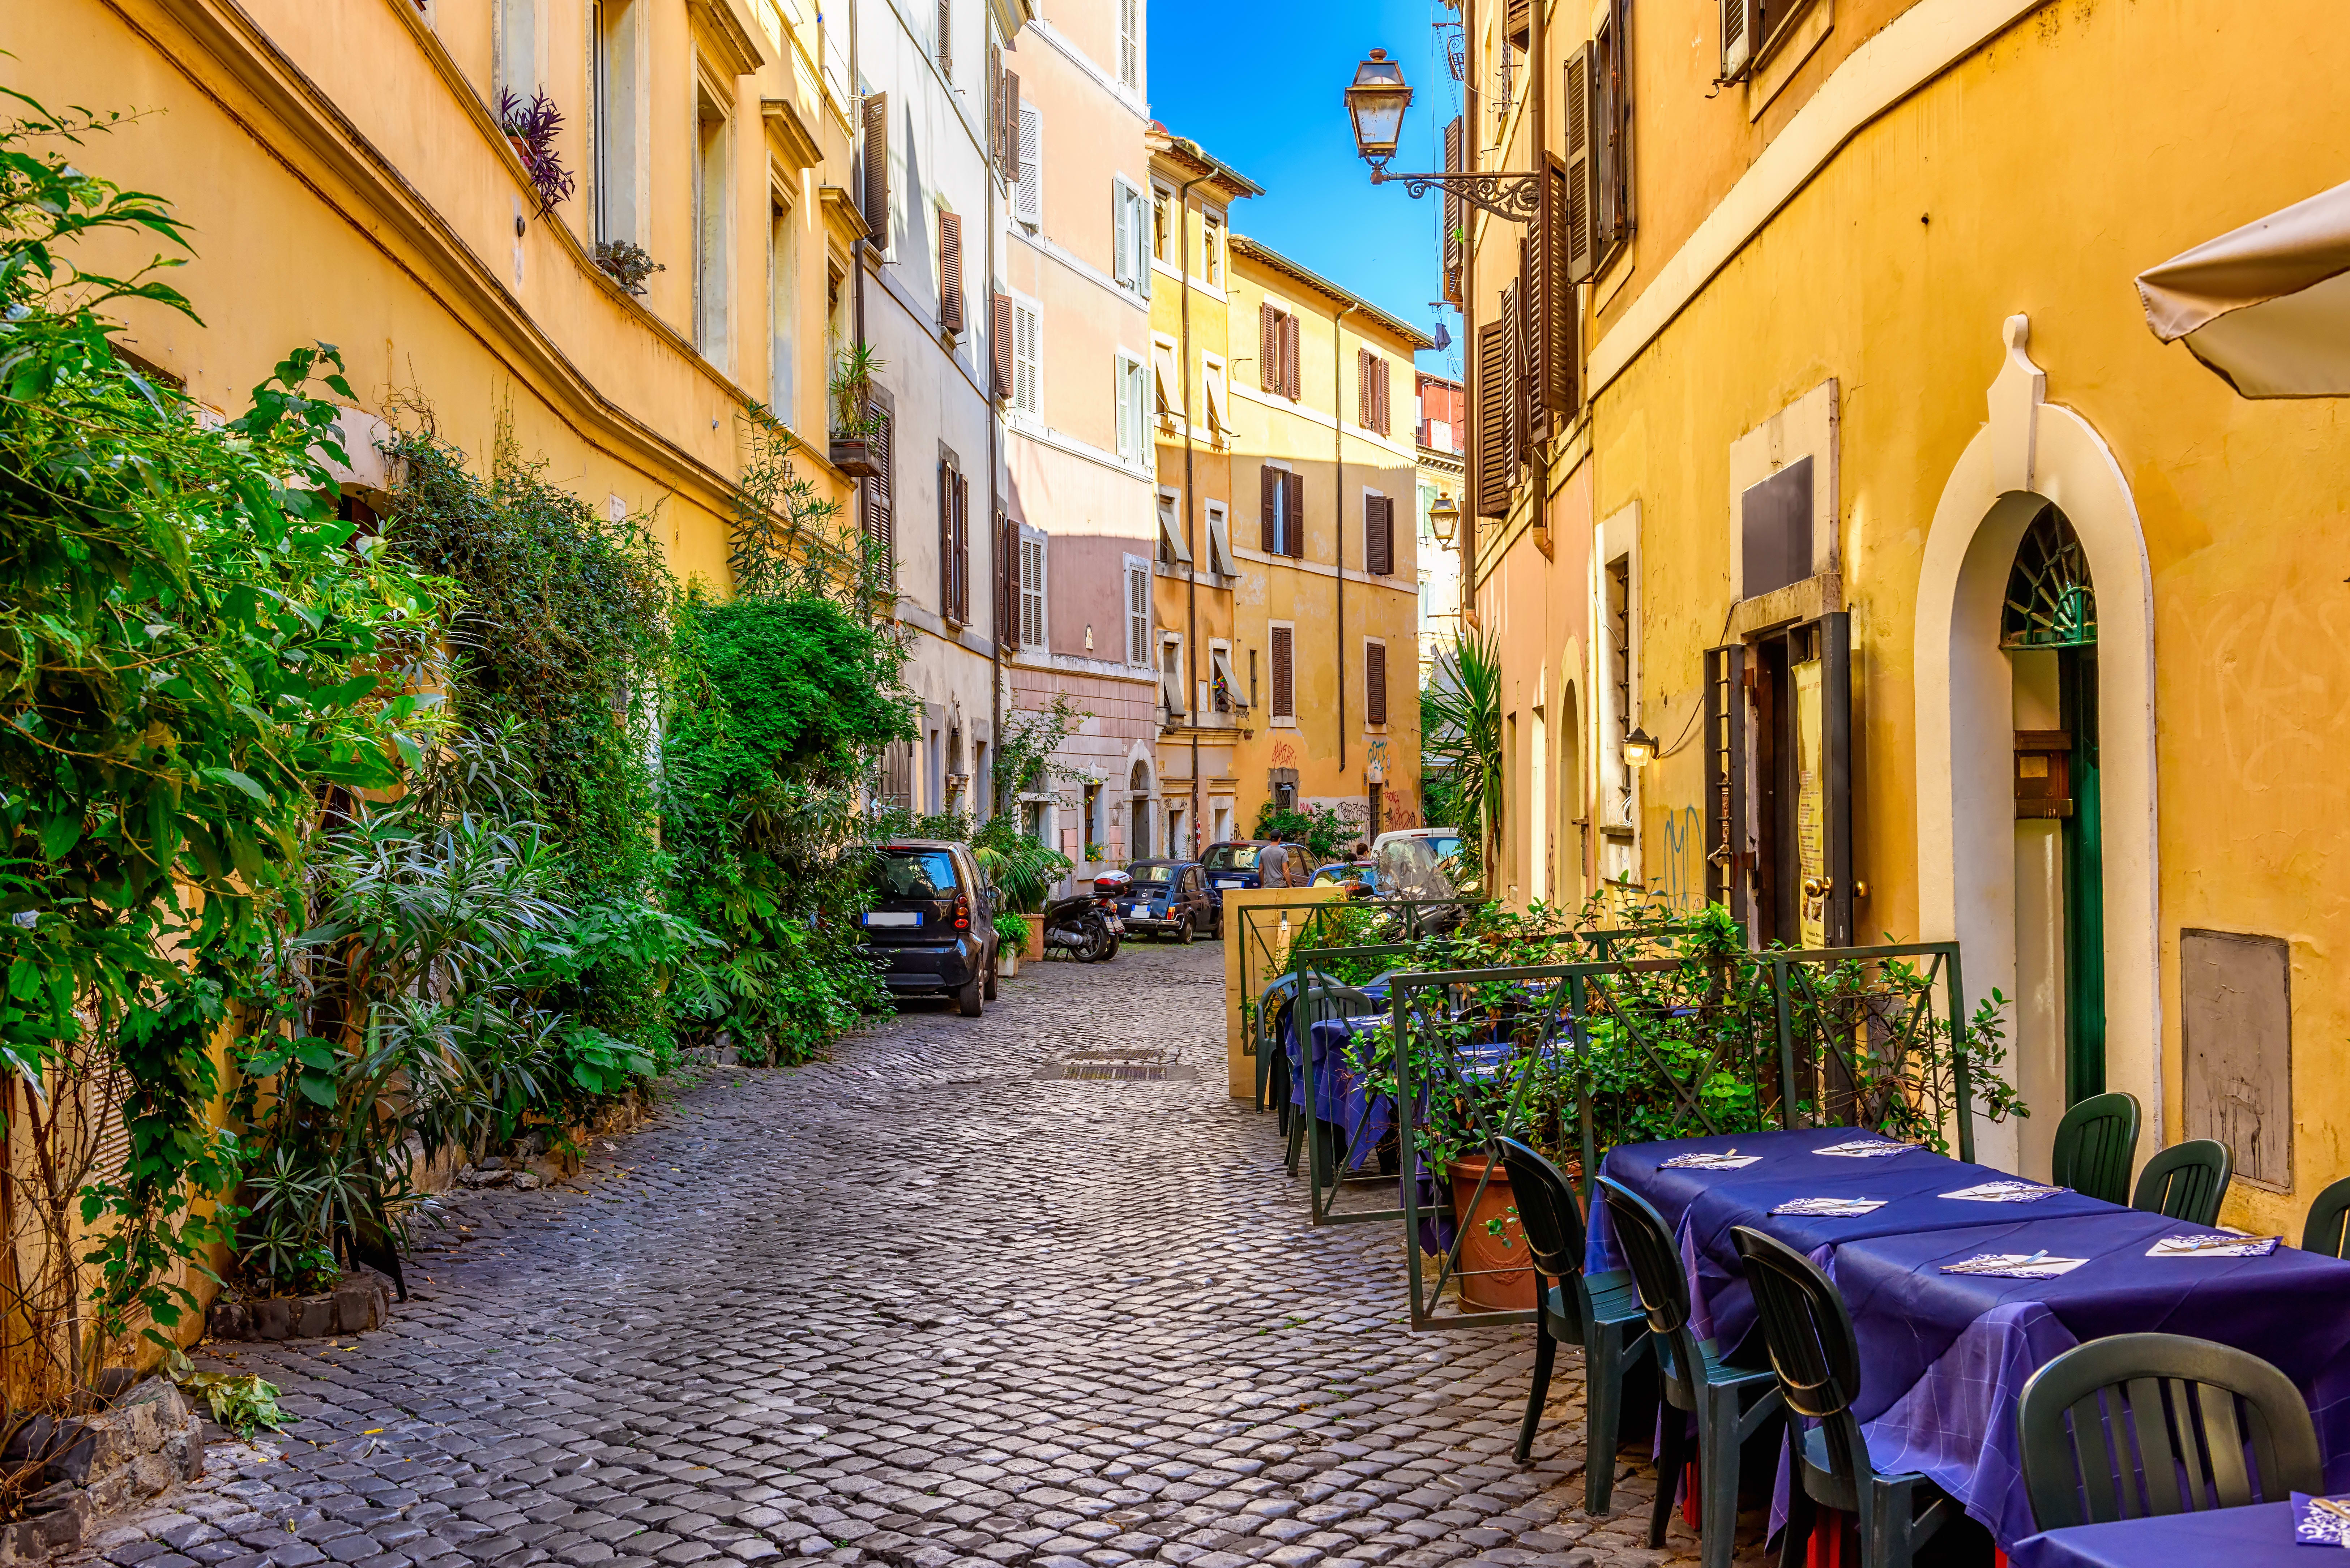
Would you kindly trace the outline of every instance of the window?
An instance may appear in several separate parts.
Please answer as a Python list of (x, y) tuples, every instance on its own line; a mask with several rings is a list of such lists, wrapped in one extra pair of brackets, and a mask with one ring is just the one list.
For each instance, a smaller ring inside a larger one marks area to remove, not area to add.
[(1190, 566), (1192, 558), (1178, 514), (1179, 494), (1171, 489), (1160, 489), (1157, 493), (1157, 513), (1159, 538), (1158, 558), (1162, 564)]
[(1606, 0), (1607, 13), (1585, 54), (1588, 73), (1592, 140), (1590, 161), (1591, 197), (1589, 206), (1595, 269), (1604, 269), (1629, 236), (1632, 229), (1631, 180), (1632, 161), (1628, 0)]
[(1131, 466), (1149, 462), (1151, 453), (1149, 384), (1146, 366), (1131, 356), (1121, 352), (1116, 358), (1116, 409), (1118, 455)]
[(1243, 696), (1234, 678), (1228, 648), (1223, 643), (1213, 643), (1211, 647), (1211, 701), (1216, 711), (1230, 712), (1237, 707), (1246, 707), (1253, 693)]
[(1169, 634), (1161, 648), (1160, 680), (1162, 701), (1170, 719), (1188, 716), (1189, 704), (1185, 691), (1186, 680), (1181, 641), (1180, 635)]
[(912, 742), (900, 740), (885, 748), (881, 757), (879, 795), (881, 805), (910, 811), (913, 805), (912, 779), (913, 775)]
[(1187, 413), (1175, 361), (1176, 347), (1173, 340), (1155, 337), (1153, 341), (1152, 358), (1153, 402), (1156, 412), (1160, 416), (1170, 418)]
[(1130, 88), (1139, 90), (1141, 61), (1141, 20), (1142, 0), (1118, 0), (1118, 77), (1121, 83)]
[(1126, 661), (1130, 665), (1148, 666), (1151, 663), (1151, 573), (1149, 562), (1129, 555), (1124, 558), (1124, 596), (1126, 628)]
[(1616, 753), (1620, 757), (1622, 741), (1631, 728), (1632, 683), (1631, 611), (1629, 557), (1624, 555), (1607, 563), (1605, 575), (1609, 660), (1615, 701)]
[(940, 514), (941, 610), (941, 618), (959, 626), (969, 622), (969, 485), (953, 453), (943, 453), (937, 466)]
[(1045, 650), (1047, 631), (1045, 598), (1047, 562), (1047, 536), (1042, 531), (1024, 526), (1020, 533), (1019, 550), (1020, 642), (1023, 647)]
[(1260, 306), (1260, 384), (1263, 390), (1296, 400), (1302, 396), (1302, 377), (1298, 317), (1266, 302)]
[(1364, 552), (1365, 570), (1368, 575), (1383, 576), (1391, 575), (1394, 569), (1393, 498), (1375, 493), (1367, 493), (1364, 502)]
[(1153, 219), (1148, 197), (1121, 179), (1113, 180), (1114, 222), (1113, 275), (1117, 282), (1148, 298), (1150, 292), (1149, 244)]
[(1225, 388), (1226, 366), (1224, 361), (1212, 356), (1202, 356), (1202, 387), (1209, 440), (1214, 444), (1228, 444), (1232, 431), (1225, 408)]
[(1032, 420), (1041, 419), (1041, 316), (1035, 304), (1014, 296), (1012, 304), (1014, 371), (1011, 411)]
[(941, 74), (952, 82), (952, 17), (951, 0), (936, 0), (936, 26), (934, 37), (934, 54)]
[(1366, 348), (1357, 348), (1357, 425), (1383, 437), (1389, 433), (1389, 391), (1390, 362), (1384, 357)]
[(1276, 718), (1295, 718), (1293, 678), (1294, 628), (1284, 625), (1274, 625), (1270, 629), (1272, 677), (1271, 714)]
[(796, 239), (790, 208), (779, 201), (771, 202), (767, 253), (768, 273), (768, 403), (778, 419), (795, 423), (795, 386), (792, 336), (798, 291)]
[(1248, 703), (1253, 707), (1257, 704), (1259, 697), (1259, 658), (1257, 649), (1250, 649), (1248, 656), (1249, 677), (1248, 681)]
[(1304, 504), (1302, 474), (1268, 465), (1261, 469), (1262, 525), (1259, 547), (1266, 554), (1302, 558), (1304, 552)]
[(509, 93), (526, 104), (540, 88), (543, 80), (539, 45), (538, 0), (497, 0), (495, 43), (494, 78), (500, 99)]
[(642, 114), (639, 81), (641, 60), (641, 6), (638, 0), (601, 0), (591, 14), (596, 238), (606, 243), (637, 242), (641, 228), (638, 195)]
[(1237, 577), (1239, 574), (1230, 542), (1227, 509), (1223, 503), (1211, 501), (1206, 504), (1209, 564), (1209, 571), (1228, 577)]
[(937, 214), (940, 319), (941, 330), (959, 337), (965, 326), (964, 294), (964, 275), (960, 213), (942, 210)]
[(1223, 285), (1223, 251), (1224, 218), (1222, 213), (1208, 210), (1202, 213), (1202, 279), (1211, 286), (1220, 287)]
[(868, 96), (863, 105), (859, 195), (861, 211), (869, 233), (869, 244), (886, 255), (891, 240), (889, 161), (889, 107), (887, 92), (876, 92)]
[(1018, 109), (1018, 139), (1015, 185), (1012, 200), (1013, 216), (1032, 230), (1041, 226), (1042, 167), (1041, 146), (1041, 113), (1034, 104), (1022, 100)]
[(868, 539), (879, 554), (889, 586), (895, 586), (894, 508), (894, 400), (885, 389), (874, 388), (868, 400), (869, 432), (867, 441), (880, 472), (864, 481), (865, 524)]
[(1155, 261), (1171, 265), (1176, 238), (1175, 194), (1170, 187), (1154, 184), (1151, 198), (1150, 254)]
[(1368, 723), (1381, 725), (1388, 723), (1387, 651), (1384, 641), (1367, 639), (1365, 645), (1364, 686), (1366, 696), (1366, 719)]
[(729, 358), (730, 306), (728, 286), (730, 255), (729, 121), (723, 108), (704, 89), (696, 92), (697, 117), (692, 184), (696, 238), (694, 282), (696, 348), (713, 364), (725, 367)]

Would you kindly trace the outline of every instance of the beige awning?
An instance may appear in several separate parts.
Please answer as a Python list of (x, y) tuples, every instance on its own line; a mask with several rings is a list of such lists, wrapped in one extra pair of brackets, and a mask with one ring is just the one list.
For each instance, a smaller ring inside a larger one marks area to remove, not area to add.
[(2149, 326), (2163, 342), (2185, 340), (2191, 352), (2248, 398), (2350, 396), (2350, 185), (2345, 183), (2212, 240), (2139, 275), (2137, 285)]

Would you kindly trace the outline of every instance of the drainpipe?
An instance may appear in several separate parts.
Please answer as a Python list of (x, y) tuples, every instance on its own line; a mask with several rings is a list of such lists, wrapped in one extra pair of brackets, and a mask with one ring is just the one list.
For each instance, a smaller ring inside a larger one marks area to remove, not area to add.
[(1003, 532), (998, 524), (1001, 504), (999, 468), (1001, 421), (993, 379), (998, 347), (992, 338), (996, 325), (993, 306), (995, 261), (993, 215), (995, 173), (991, 151), (983, 193), (986, 268), (989, 288), (988, 319), (990, 335), (986, 369), (989, 445), (989, 549), (994, 589), (991, 612), (991, 740), (994, 750), (987, 774), (987, 817), (994, 815), (1001, 805), (995, 774), (1000, 766), (1003, 721), (1003, 666), (1004, 594), (1007, 564), (1003, 558)]
[(1351, 303), (1341, 306), (1334, 315), (1334, 453), (1336, 493), (1336, 523), (1335, 545), (1336, 662), (1336, 667), (1338, 736), (1338, 765), (1342, 779), (1347, 767), (1347, 711), (1345, 701), (1344, 542), (1345, 529), (1342, 388), (1343, 384), (1343, 319), (1358, 307)]
[[(866, 259), (869, 245), (869, 237), (858, 239), (852, 248), (852, 314), (855, 342), (865, 343), (867, 336), (866, 284)], [(847, 17), (849, 80), (846, 85), (857, 108), (858, 121), (854, 130), (861, 141), (863, 116), (858, 70), (858, 35), (857, 0), (845, 0)], [(869, 487), (865, 481), (855, 481), (856, 513), (861, 550), (862, 540), (870, 537)]]
[[(1200, 653), (1196, 612), (1197, 576), (1200, 548), (1197, 537), (1193, 424), (1191, 414), (1189, 241), (1190, 229), (1188, 198), (1192, 188), (1211, 176), (1203, 172), (1184, 182), (1178, 191), (1179, 238), (1180, 375), (1184, 429), (1184, 492), (1186, 547), (1193, 557), (1187, 570), (1186, 646), (1188, 651), (1187, 680), (1193, 689), (1187, 696), (1196, 698), (1197, 680), (1191, 679)], [(1198, 728), (1201, 719), (1195, 715), (1191, 729), (1191, 855), (1199, 853), (1201, 799)]]

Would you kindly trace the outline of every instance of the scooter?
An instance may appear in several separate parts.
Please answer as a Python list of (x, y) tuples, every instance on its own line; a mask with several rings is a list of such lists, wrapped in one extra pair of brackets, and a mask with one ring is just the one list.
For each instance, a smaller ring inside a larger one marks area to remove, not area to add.
[(1079, 961), (1095, 962), (1107, 957), (1117, 950), (1117, 936), (1112, 920), (1095, 894), (1089, 891), (1055, 900), (1048, 905), (1044, 915), (1044, 946), (1065, 949)]

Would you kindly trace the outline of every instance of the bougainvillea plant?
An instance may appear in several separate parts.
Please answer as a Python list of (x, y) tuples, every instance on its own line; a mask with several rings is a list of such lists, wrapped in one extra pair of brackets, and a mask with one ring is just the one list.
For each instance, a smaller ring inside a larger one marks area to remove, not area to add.
[(564, 167), (554, 142), (564, 120), (556, 104), (543, 92), (536, 93), (525, 103), (509, 88), (499, 95), (498, 120), (522, 159), (538, 201), (538, 215), (544, 217), (574, 194), (577, 178)]

